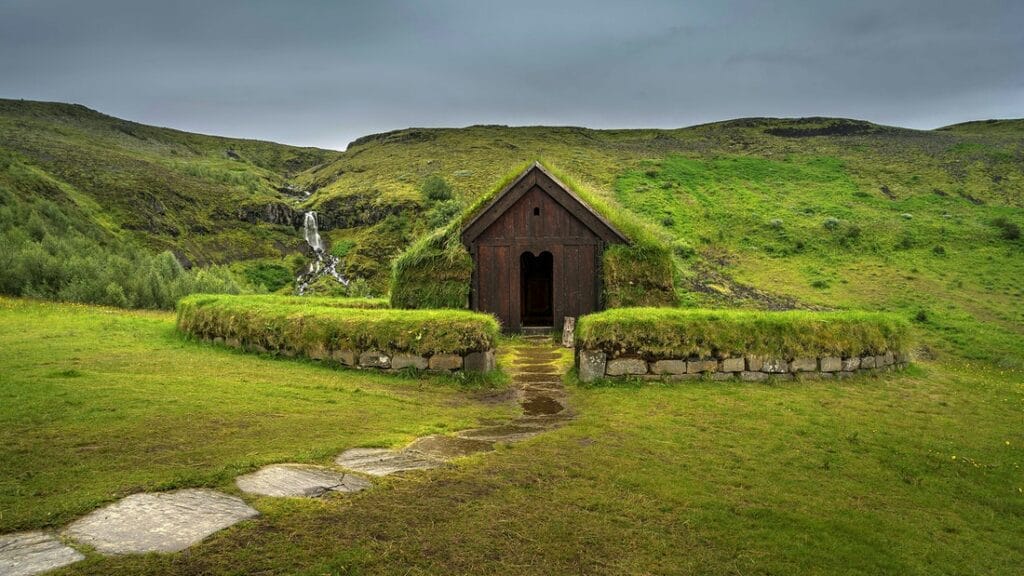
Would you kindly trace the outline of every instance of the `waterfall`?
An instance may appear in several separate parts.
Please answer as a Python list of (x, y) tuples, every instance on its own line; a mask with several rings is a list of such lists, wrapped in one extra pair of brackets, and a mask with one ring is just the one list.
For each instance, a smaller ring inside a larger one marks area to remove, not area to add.
[(318, 231), (317, 219), (315, 211), (305, 212), (304, 219), (304, 236), (307, 243), (315, 252), (322, 252), (324, 249), (324, 245)]
[(340, 260), (335, 256), (326, 252), (324, 243), (318, 231), (316, 212), (311, 211), (304, 214), (304, 228), (303, 232), (305, 240), (314, 253), (314, 259), (307, 270), (296, 278), (296, 292), (300, 295), (305, 294), (311, 284), (323, 276), (329, 276), (344, 286), (349, 286), (349, 280), (336, 270)]

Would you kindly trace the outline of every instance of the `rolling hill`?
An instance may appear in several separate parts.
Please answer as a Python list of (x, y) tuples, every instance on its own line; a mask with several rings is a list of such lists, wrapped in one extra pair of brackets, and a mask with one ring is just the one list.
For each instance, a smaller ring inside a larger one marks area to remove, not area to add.
[[(931, 348), (953, 348), (965, 355), (1020, 366), (1018, 343), (1024, 329), (1020, 227), (1024, 220), (1024, 121), (979, 121), (924, 132), (837, 118), (749, 118), (671, 130), (597, 130), (569, 127), (474, 126), (460, 129), (412, 128), (358, 138), (343, 152), (192, 134), (123, 121), (74, 105), (2, 100), (0, 104), (0, 192), (9, 212), (17, 205), (17, 223), (37, 217), (51, 223), (56, 208), (66, 226), (83, 230), (109, 244), (130, 243), (152, 251), (171, 250), (185, 266), (232, 262), (234, 270), (248, 273), (262, 265), (297, 269), (305, 246), (298, 228), (304, 210), (317, 210), (324, 233), (348, 276), (366, 279), (372, 292), (385, 290), (391, 258), (417, 236), (443, 223), (523, 162), (542, 158), (594, 194), (644, 218), (676, 251), (682, 304), (757, 307), (863, 308), (897, 310), (917, 319)], [(420, 192), (424, 181), (433, 174), (443, 177), (453, 190), (452, 199), (429, 200)]]

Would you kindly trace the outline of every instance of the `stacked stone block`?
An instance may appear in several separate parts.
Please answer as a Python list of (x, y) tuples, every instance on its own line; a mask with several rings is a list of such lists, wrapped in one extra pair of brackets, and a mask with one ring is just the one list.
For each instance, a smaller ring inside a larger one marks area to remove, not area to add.
[(908, 365), (910, 360), (908, 354), (888, 352), (880, 355), (870, 355), (845, 358), (836, 356), (799, 357), (795, 358), (776, 358), (751, 355), (714, 359), (692, 358), (659, 358), (647, 360), (637, 357), (626, 356), (611, 358), (602, 350), (578, 350), (577, 363), (580, 381), (590, 382), (600, 378), (631, 377), (654, 380), (690, 380), (704, 378), (715, 380), (738, 379), (744, 381), (760, 381), (769, 379), (816, 378), (844, 378), (860, 373), (902, 368)]
[[(460, 371), (484, 373), (493, 370), (496, 366), (494, 350), (475, 351), (462, 354), (444, 353), (429, 355), (420, 355), (403, 352), (395, 352), (376, 350), (364, 350), (360, 351), (347, 349), (329, 350), (320, 348), (307, 351), (301, 355), (319, 361), (351, 368), (396, 371), (408, 368), (443, 373)], [(206, 340), (214, 343), (261, 353), (277, 353), (285, 356), (294, 357), (300, 355), (295, 349), (284, 347), (279, 350), (269, 350), (259, 345), (248, 345), (235, 338), (215, 337)]]

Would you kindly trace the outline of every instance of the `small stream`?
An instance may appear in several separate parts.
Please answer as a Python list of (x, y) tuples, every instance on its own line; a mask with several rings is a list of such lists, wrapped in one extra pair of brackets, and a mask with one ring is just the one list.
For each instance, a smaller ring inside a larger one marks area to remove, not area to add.
[(304, 213), (304, 221), (303, 232), (305, 240), (314, 253), (314, 259), (305, 272), (301, 273), (296, 279), (296, 291), (298, 295), (304, 295), (308, 290), (309, 286), (322, 277), (329, 276), (342, 285), (348, 287), (349, 281), (337, 269), (339, 258), (326, 252), (326, 247), (318, 231), (317, 216), (315, 210)]

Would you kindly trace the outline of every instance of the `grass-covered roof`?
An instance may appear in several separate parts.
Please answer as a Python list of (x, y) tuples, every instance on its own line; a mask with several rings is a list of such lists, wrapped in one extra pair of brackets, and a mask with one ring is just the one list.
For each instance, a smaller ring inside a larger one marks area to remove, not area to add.
[(606, 306), (649, 305), (671, 305), (675, 303), (673, 279), (674, 267), (670, 251), (665, 242), (643, 222), (622, 209), (615, 209), (591, 190), (575, 183), (550, 165), (539, 162), (529, 162), (511, 172), (487, 193), (481, 195), (466, 209), (446, 225), (420, 238), (394, 260), (391, 287), (391, 305), (397, 308), (464, 308), (468, 305), (473, 266), (472, 258), (461, 240), (461, 233), (471, 222), (534, 167), (540, 168), (578, 198), (599, 217), (629, 242), (612, 246), (605, 250), (603, 272), (604, 297)]

